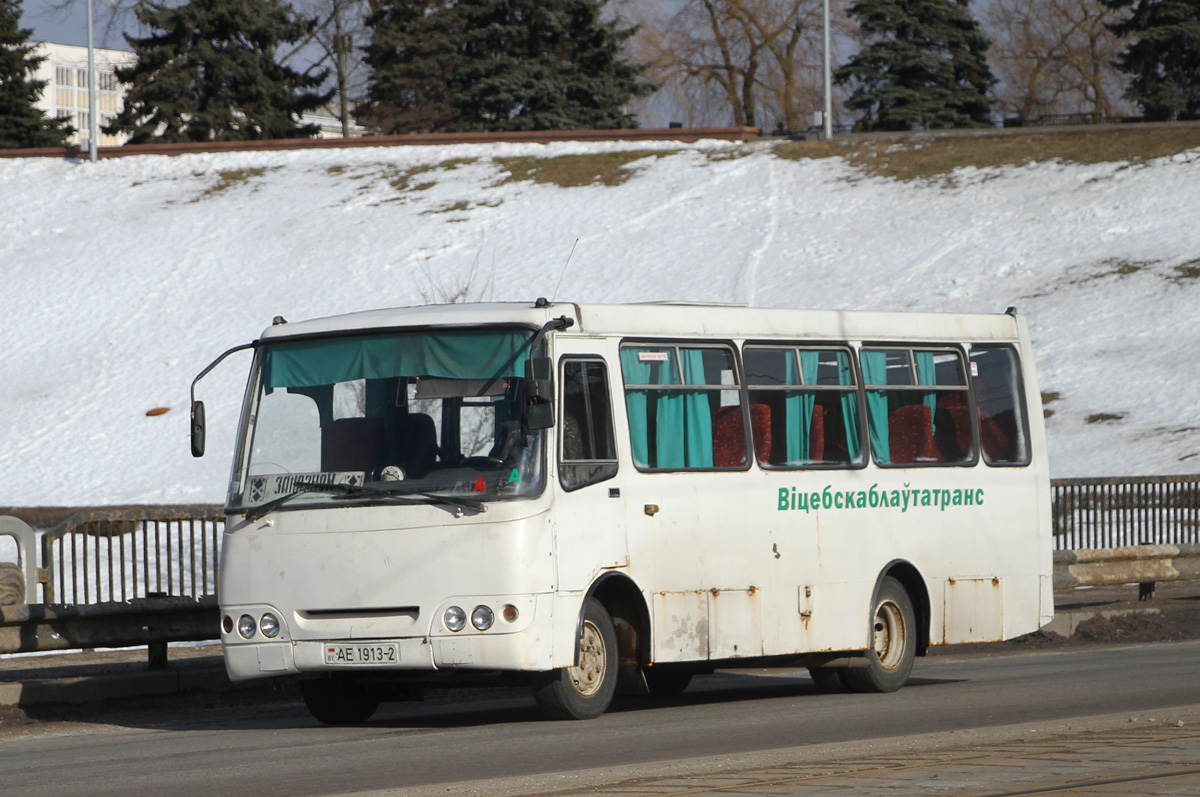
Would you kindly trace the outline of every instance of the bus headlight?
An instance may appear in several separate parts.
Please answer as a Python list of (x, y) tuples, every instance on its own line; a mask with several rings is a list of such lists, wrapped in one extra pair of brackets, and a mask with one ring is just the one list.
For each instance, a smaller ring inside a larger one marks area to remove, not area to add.
[(260, 618), (259, 627), (263, 635), (268, 638), (274, 638), (279, 634), (280, 626), (278, 618), (273, 613), (266, 613)]
[(239, 620), (237, 628), (240, 635), (246, 639), (250, 639), (254, 636), (257, 627), (255, 619), (249, 615), (242, 615)]
[(475, 608), (472, 614), (471, 619), (472, 624), (478, 631), (485, 631), (491, 627), (494, 621), (494, 614), (489, 607), (480, 605)]
[(466, 616), (464, 610), (456, 606), (451, 606), (446, 611), (444, 615), (444, 623), (447, 628), (454, 632), (460, 631), (464, 627), (466, 620)]

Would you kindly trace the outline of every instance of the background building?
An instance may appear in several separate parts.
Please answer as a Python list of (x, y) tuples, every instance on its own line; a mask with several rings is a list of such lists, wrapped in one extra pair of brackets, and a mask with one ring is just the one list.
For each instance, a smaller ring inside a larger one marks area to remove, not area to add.
[[(47, 81), (47, 87), (36, 105), (49, 116), (70, 119), (75, 131), (68, 142), (86, 148), (89, 132), (88, 71), (86, 47), (45, 42), (33, 42), (35, 55), (46, 57), (34, 75), (34, 79)], [(137, 56), (131, 51), (95, 48), (98, 122), (101, 128), (112, 121), (122, 108), (126, 89), (116, 78), (115, 69), (133, 64)], [(314, 123), (320, 126), (317, 138), (342, 137), (341, 123), (331, 105), (300, 117), (300, 124)], [(129, 139), (129, 134), (111, 135), (100, 132), (99, 146), (120, 146)], [(350, 136), (360, 136), (366, 131), (361, 125), (350, 124)]]
[[(35, 56), (46, 56), (34, 76), (36, 80), (46, 80), (48, 85), (36, 105), (50, 117), (69, 118), (76, 131), (68, 141), (85, 147), (89, 135), (88, 52), (86, 47), (45, 42), (33, 42)], [(110, 122), (121, 109), (125, 90), (116, 77), (114, 69), (134, 63), (136, 56), (130, 51), (95, 48), (98, 123), (101, 127)], [(99, 146), (116, 146), (124, 143), (129, 137), (108, 135), (100, 132)]]

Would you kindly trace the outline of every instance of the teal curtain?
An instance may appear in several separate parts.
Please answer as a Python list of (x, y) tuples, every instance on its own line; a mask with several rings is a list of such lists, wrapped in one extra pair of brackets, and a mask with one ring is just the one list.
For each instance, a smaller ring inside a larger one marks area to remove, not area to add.
[[(789, 392), (785, 402), (785, 414), (787, 434), (786, 447), (787, 462), (794, 464), (809, 462), (811, 458), (811, 428), (813, 411), (815, 404), (815, 393), (811, 390)], [(817, 373), (819, 365), (819, 353), (815, 351), (798, 351), (800, 369), (803, 375), (803, 385), (814, 386), (817, 381)], [(802, 384), (797, 376), (794, 358), (790, 355), (787, 360), (786, 375), (789, 384)]]
[[(656, 442), (658, 456), (656, 468), (712, 467), (712, 419), (707, 391), (670, 391), (658, 400)], [(704, 385), (703, 351), (683, 349), (680, 353), (684, 384)]]
[(484, 329), (372, 334), (270, 343), (265, 346), (264, 365), (264, 383), (268, 390), (280, 387), (308, 387), (356, 380), (414, 376), (466, 379), (484, 379), (523, 376), (532, 334), (525, 330)]
[[(888, 436), (888, 403), (886, 390), (873, 390), (867, 389), (866, 393), (869, 439), (878, 462), (890, 463), (890, 448)], [(887, 361), (885, 352), (863, 350), (860, 355), (865, 385), (887, 385)]]
[[(629, 422), (632, 453), (636, 465), (649, 468), (648, 439), (648, 390), (626, 390), (627, 413)], [(621, 349), (620, 354), (624, 384), (651, 384), (651, 363), (639, 361), (637, 349)]]
[[(859, 420), (857, 416), (858, 406), (856, 393), (852, 391), (843, 392), (842, 401), (843, 418), (846, 431), (846, 442), (847, 452), (851, 462), (856, 462), (860, 455)], [(849, 358), (843, 353), (839, 351), (839, 385), (853, 385), (855, 380)]]
[[(787, 463), (792, 464), (807, 459), (809, 446), (806, 440), (802, 444), (801, 421), (803, 414), (803, 395), (797, 391), (788, 391), (784, 398), (786, 442), (785, 450)], [(785, 382), (790, 385), (797, 385), (801, 383), (797, 369), (793, 350), (787, 350), (785, 354)]]
[[(918, 385), (937, 385), (937, 378), (933, 352), (916, 351), (914, 353)], [(936, 418), (936, 391), (923, 393), (923, 403), (929, 407), (931, 418)]]

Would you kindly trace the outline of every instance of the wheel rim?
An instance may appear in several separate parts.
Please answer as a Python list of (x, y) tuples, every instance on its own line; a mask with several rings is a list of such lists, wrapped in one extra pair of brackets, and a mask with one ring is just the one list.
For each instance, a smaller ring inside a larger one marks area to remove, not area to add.
[(890, 671), (900, 665), (903, 659), (907, 632), (902, 611), (896, 603), (890, 600), (885, 600), (878, 606), (875, 616), (873, 646), (881, 666)]
[(589, 696), (597, 692), (602, 685), (607, 664), (605, 643), (598, 627), (591, 620), (585, 620), (582, 627), (579, 649), (579, 665), (570, 668), (569, 675), (575, 690), (583, 696)]

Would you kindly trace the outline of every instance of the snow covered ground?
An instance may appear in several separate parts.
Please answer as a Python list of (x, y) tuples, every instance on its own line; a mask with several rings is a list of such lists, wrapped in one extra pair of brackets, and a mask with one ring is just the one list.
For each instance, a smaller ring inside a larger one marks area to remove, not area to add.
[[(791, 161), (776, 157), (768, 144), (619, 144), (484, 145), (129, 157), (92, 164), (46, 159), (0, 161), (0, 506), (221, 502), (249, 355), (237, 355), (199, 384), (208, 409), (209, 455), (196, 461), (188, 454), (188, 387), (193, 376), (224, 349), (252, 339), (278, 314), (292, 320), (376, 307), (417, 304), (468, 284), (475, 299), (627, 302), (672, 299), (732, 301), (774, 307), (1000, 312), (1012, 304), (1029, 317), (1044, 391), (1058, 395), (1048, 406), (1052, 472), (1058, 477), (1187, 473), (1200, 466), (1200, 369), (1194, 365), (1200, 298), (1200, 150), (1142, 164), (1072, 165), (1052, 162), (990, 170), (960, 169), (949, 179), (903, 182), (865, 176), (838, 159)], [(622, 185), (573, 187), (509, 180), (501, 158), (623, 151), (658, 151), (629, 165), (633, 176)]]

